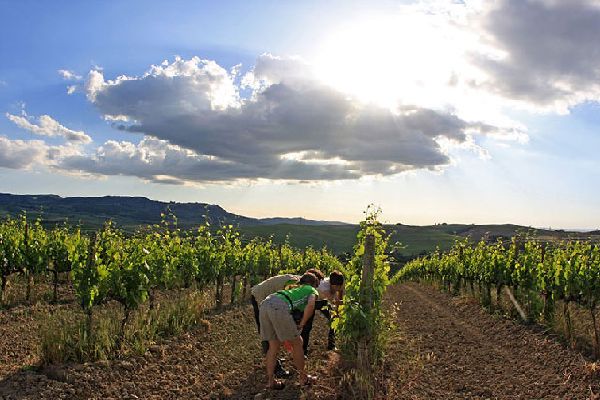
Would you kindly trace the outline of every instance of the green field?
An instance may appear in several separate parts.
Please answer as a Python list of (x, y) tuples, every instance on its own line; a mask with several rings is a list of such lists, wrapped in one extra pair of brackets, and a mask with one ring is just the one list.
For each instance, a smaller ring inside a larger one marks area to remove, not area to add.
[[(246, 226), (239, 228), (245, 238), (249, 239), (256, 236), (267, 238), (272, 237), (275, 243), (283, 243), (288, 235), (290, 244), (296, 247), (302, 248), (311, 245), (316, 248), (326, 246), (337, 254), (345, 253), (352, 251), (352, 247), (356, 241), (356, 235), (359, 229), (357, 225), (328, 225), (314, 226), (279, 224), (266, 226)], [(386, 225), (387, 232), (393, 232), (390, 243), (400, 242), (403, 246), (400, 253), (407, 256), (415, 255), (433, 250), (438, 246), (442, 249), (449, 249), (456, 239), (461, 238), (457, 235), (448, 233), (432, 227), (409, 226), (405, 225)]]

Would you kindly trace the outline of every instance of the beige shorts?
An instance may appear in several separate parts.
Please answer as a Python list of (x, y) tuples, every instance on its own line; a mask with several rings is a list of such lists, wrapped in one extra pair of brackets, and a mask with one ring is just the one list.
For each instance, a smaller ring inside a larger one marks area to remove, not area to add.
[(290, 312), (289, 304), (278, 296), (274, 295), (269, 295), (260, 305), (259, 311), (260, 331), (261, 340), (266, 341), (275, 340), (284, 341), (291, 340), (300, 335), (296, 324)]

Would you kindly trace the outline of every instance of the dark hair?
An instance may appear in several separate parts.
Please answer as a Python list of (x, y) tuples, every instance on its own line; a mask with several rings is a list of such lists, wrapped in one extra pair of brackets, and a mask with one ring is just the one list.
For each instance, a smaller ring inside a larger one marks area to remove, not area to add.
[(334, 270), (330, 275), (330, 284), (332, 285), (336, 285), (340, 286), (344, 284), (344, 278), (343, 274), (336, 270)]
[(318, 287), (319, 281), (317, 277), (314, 274), (307, 272), (300, 279), (299, 284), (302, 285), (309, 285), (314, 287)]
[(320, 281), (324, 279), (324, 275), (320, 270), (313, 268), (306, 270), (307, 273), (311, 273), (316, 276), (319, 280)]

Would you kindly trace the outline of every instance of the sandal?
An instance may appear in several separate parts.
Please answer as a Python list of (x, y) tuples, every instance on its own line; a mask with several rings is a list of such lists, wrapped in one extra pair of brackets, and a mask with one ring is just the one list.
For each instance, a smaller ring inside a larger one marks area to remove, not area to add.
[(267, 386), (267, 389), (276, 390), (280, 390), (284, 389), (285, 385), (285, 384), (283, 381), (275, 379), (274, 384), (272, 385)]
[(313, 375), (307, 374), (304, 382), (300, 382), (300, 385), (303, 386), (309, 386), (316, 383), (317, 381), (317, 377)]

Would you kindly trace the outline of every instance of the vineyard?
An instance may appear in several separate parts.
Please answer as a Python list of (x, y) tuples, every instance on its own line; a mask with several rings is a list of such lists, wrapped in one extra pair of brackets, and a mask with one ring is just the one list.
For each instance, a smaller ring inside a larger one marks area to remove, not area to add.
[[(1, 304), (6, 307), (16, 306), (8, 300), (9, 281), (13, 281), (12, 299), (16, 288), (22, 290), (23, 305), (32, 304), (36, 287), (51, 282), (52, 294), (50, 303), (58, 306), (39, 328), (42, 366), (102, 361), (147, 353), (158, 341), (196, 329), (208, 330), (211, 324), (205, 318), (212, 307), (217, 310), (242, 304), (247, 300), (250, 287), (271, 276), (282, 273), (301, 273), (313, 267), (327, 273), (333, 270), (343, 271), (349, 279), (345, 304), (340, 310), (342, 316), (336, 323), (342, 347), (349, 352), (356, 352), (356, 344), (362, 337), (375, 338), (374, 343), (366, 343), (360, 356), (370, 359), (377, 353), (382, 297), (387, 284), (386, 239), (374, 213), (364, 224), (358, 237), (354, 259), (347, 266), (326, 249), (316, 250), (310, 247), (300, 250), (287, 244), (275, 245), (269, 240), (258, 239), (244, 240), (237, 229), (230, 225), (211, 227), (208, 222), (191, 232), (178, 229), (176, 216), (164, 214), (162, 224), (146, 227), (129, 236), (109, 221), (98, 231), (86, 237), (79, 229), (62, 226), (45, 230), (41, 220), (29, 221), (24, 213), (20, 218), (5, 220), (0, 226), (0, 254), (2, 278)], [(363, 308), (365, 286), (361, 279), (361, 260), (365, 251), (364, 237), (377, 235), (377, 257), (373, 254), (375, 278), (371, 278), (369, 308)], [(62, 300), (59, 295), (66, 283), (80, 311), (59, 309)], [(210, 293), (214, 300), (206, 299)]]
[[(319, 268), (326, 272), (335, 269), (342, 269), (342, 263), (326, 249), (318, 250), (307, 248), (301, 251), (286, 244), (277, 247), (271, 242), (258, 239), (243, 243), (237, 230), (229, 224), (213, 230), (207, 222), (194, 231), (178, 230), (176, 217), (164, 215), (162, 223), (137, 232), (131, 236), (127, 236), (109, 221), (101, 230), (87, 237), (77, 229), (70, 229), (66, 226), (45, 230), (39, 219), (31, 223), (24, 215), (17, 219), (9, 219), (0, 225), (0, 264), (2, 279), (0, 304), (4, 304), (7, 284), (10, 277), (19, 273), (26, 281), (25, 300), (30, 301), (32, 287), (35, 280), (45, 275), (51, 275), (53, 284), (52, 302), (57, 303), (59, 274), (69, 274), (78, 304), (86, 315), (83, 342), (94, 343), (86, 340), (93, 337), (93, 314), (97, 308), (113, 301), (121, 305), (122, 313), (119, 336), (114, 346), (119, 347), (131, 316), (143, 306), (150, 310), (156, 309), (156, 294), (160, 291), (192, 288), (199, 293), (210, 286), (214, 291), (216, 308), (222, 307), (226, 302), (224, 287), (228, 287), (229, 296), (228, 303), (233, 304), (246, 298), (250, 286), (263, 279), (281, 272), (302, 272), (310, 268)], [(83, 352), (78, 360), (97, 359), (101, 355)], [(152, 313), (145, 313), (144, 318), (151, 319)]]
[(499, 308), (503, 292), (507, 294), (521, 318), (529, 322), (537, 322), (548, 325), (553, 325), (557, 312), (561, 312), (564, 325), (564, 333), (567, 341), (573, 343), (573, 326), (571, 314), (572, 304), (588, 311), (592, 328), (591, 335), (596, 359), (600, 356), (600, 332), (597, 321), (597, 307), (600, 301), (600, 246), (595, 243), (583, 241), (573, 241), (542, 243), (532, 240), (514, 238), (508, 244), (500, 240), (495, 243), (489, 244), (482, 241), (473, 247), (466, 241), (457, 243), (447, 254), (438, 252), (407, 264), (396, 276), (395, 280), (422, 279), (439, 283), (449, 292), (460, 293), (462, 289), (467, 289), (472, 295), (477, 290), (484, 305), (493, 308), (493, 293)]
[[(2, 280), (0, 340), (5, 366), (0, 369), (0, 399), (75, 398), (275, 398), (286, 399), (309, 398), (331, 399), (350, 398), (522, 398), (592, 398), (599, 391), (600, 367), (568, 348), (585, 335), (598, 356), (597, 304), (600, 299), (600, 250), (597, 244), (582, 241), (542, 242), (520, 238), (492, 243), (461, 241), (447, 252), (438, 251), (408, 263), (390, 280), (390, 234), (378, 220), (379, 211), (370, 209), (359, 227), (353, 254), (349, 260), (340, 259), (327, 249), (295, 248), (287, 243), (281, 245), (262, 239), (246, 240), (235, 227), (204, 224), (193, 230), (179, 229), (175, 215), (163, 215), (162, 222), (128, 234), (109, 222), (91, 235), (65, 224), (46, 230), (40, 220), (30, 221), (25, 214), (0, 223), (0, 253)], [(319, 383), (307, 389), (292, 384), (280, 393), (265, 392), (263, 358), (248, 301), (250, 286), (279, 273), (302, 273), (310, 268), (342, 271), (347, 278), (343, 303), (334, 322), (340, 353), (325, 350), (327, 322), (322, 319), (316, 326), (307, 368), (318, 373)], [(531, 327), (539, 326), (559, 327), (566, 346)], [(511, 317), (498, 321), (498, 314)], [(465, 342), (473, 346), (465, 353)]]

